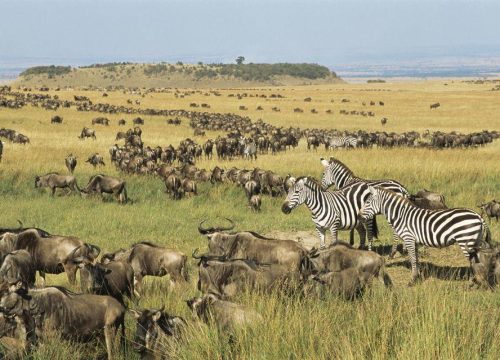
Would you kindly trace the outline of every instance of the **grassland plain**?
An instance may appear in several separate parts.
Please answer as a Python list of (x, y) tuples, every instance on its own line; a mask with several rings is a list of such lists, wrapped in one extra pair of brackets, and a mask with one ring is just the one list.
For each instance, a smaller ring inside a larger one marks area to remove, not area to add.
[[(52, 233), (78, 236), (106, 251), (124, 247), (141, 240), (151, 240), (190, 254), (193, 248), (206, 246), (206, 240), (197, 233), (196, 226), (202, 218), (231, 217), (237, 224), (237, 228), (265, 233), (276, 230), (287, 232), (314, 229), (306, 208), (301, 208), (286, 216), (279, 211), (283, 198), (264, 198), (262, 214), (254, 214), (247, 208), (243, 191), (232, 185), (200, 184), (200, 196), (179, 201), (169, 200), (160, 180), (154, 177), (125, 176), (109, 165), (108, 149), (115, 141), (118, 119), (125, 118), (130, 126), (133, 115), (105, 115), (112, 120), (109, 127), (95, 125), (97, 140), (79, 140), (77, 136), (83, 126), (91, 126), (91, 119), (102, 114), (65, 109), (55, 112), (25, 106), (19, 110), (0, 109), (0, 127), (12, 128), (30, 136), (30, 145), (5, 144), (3, 161), (0, 165), (0, 191), (2, 202), (2, 226), (15, 226), (17, 218), (27, 225), (41, 227)], [(394, 278), (395, 288), (391, 293), (375, 283), (372, 292), (358, 302), (347, 303), (329, 296), (288, 297), (278, 294), (267, 296), (243, 294), (236, 300), (263, 313), (266, 323), (242, 330), (230, 340), (214, 329), (194, 321), (190, 323), (185, 342), (166, 348), (172, 359), (193, 359), (497, 359), (500, 352), (500, 291), (468, 291), (467, 263), (456, 246), (445, 249), (420, 249), (427, 279), (416, 287), (406, 288), (410, 273), (406, 259), (400, 257), (389, 263), (389, 274)], [(99, 92), (68, 90), (53, 92), (63, 99), (71, 99), (75, 94), (88, 96), (92, 101), (126, 105), (126, 99), (140, 99), (140, 108), (189, 109), (189, 103), (209, 103), (212, 112), (234, 112), (277, 125), (346, 129), (382, 130), (379, 118), (388, 117), (384, 131), (435, 130), (470, 132), (483, 129), (500, 130), (500, 103), (498, 93), (489, 91), (490, 86), (450, 81), (428, 82), (252, 88), (219, 90), (222, 96), (204, 96), (205, 91), (180, 98), (171, 93), (151, 93), (143, 97), (113, 91), (104, 99)], [(391, 178), (399, 180), (412, 191), (425, 188), (444, 193), (449, 206), (475, 208), (478, 203), (498, 197), (500, 190), (500, 141), (478, 149), (451, 150), (401, 149), (373, 149), (331, 152), (307, 150), (302, 140), (298, 148), (275, 156), (263, 155), (253, 162), (238, 160), (221, 163), (226, 167), (259, 167), (285, 174), (321, 176), (319, 157), (333, 155), (345, 162), (358, 175), (367, 178)], [(34, 175), (55, 171), (65, 173), (64, 157), (71, 152), (79, 158), (75, 175), (81, 187), (97, 171), (126, 178), (131, 204), (120, 206), (112, 201), (66, 196), (53, 197), (34, 188)], [(192, 319), (183, 300), (196, 294), (196, 264), (191, 261), (191, 280), (188, 285), (169, 290), (166, 279), (147, 279), (147, 295), (141, 300), (140, 307), (159, 307), (165, 303), (167, 311)], [(76, 345), (58, 339), (57, 334), (51, 334), (33, 353), (33, 359), (98, 359), (104, 357), (104, 346), (97, 344)], [(186, 120), (178, 127), (166, 124), (165, 118), (144, 116), (143, 139), (147, 145), (175, 145), (193, 133)], [(106, 167), (95, 170), (83, 161), (95, 151), (107, 156)], [(374, 118), (339, 115), (339, 109), (375, 111)], [(227, 94), (283, 94), (281, 99), (247, 97), (239, 100)], [(381, 218), (380, 244), (390, 244), (392, 233)], [(68, 285), (64, 275), (48, 276), (48, 284)], [(127, 336), (132, 342), (135, 325), (132, 317), (127, 317)], [(212, 168), (221, 162), (214, 160), (201, 160), (197, 165), (202, 168)], [(50, 117), (57, 113), (65, 118), (63, 125), (50, 125)], [(491, 223), (493, 240), (499, 241), (500, 225)], [(208, 132), (206, 137), (194, 137), (199, 142), (218, 136), (216, 132)], [(137, 358), (131, 348), (127, 348), (122, 358)], [(384, 106), (362, 106), (372, 100), (385, 102)], [(438, 101), (443, 105), (437, 110), (429, 110), (429, 104)], [(295, 106), (304, 109), (304, 114), (293, 113)], [(238, 111), (240, 105), (248, 107), (249, 111)], [(281, 112), (270, 111), (276, 105)], [(314, 107), (320, 114), (310, 114)], [(334, 115), (325, 114), (331, 108)], [(255, 110), (261, 104), (263, 111)]]

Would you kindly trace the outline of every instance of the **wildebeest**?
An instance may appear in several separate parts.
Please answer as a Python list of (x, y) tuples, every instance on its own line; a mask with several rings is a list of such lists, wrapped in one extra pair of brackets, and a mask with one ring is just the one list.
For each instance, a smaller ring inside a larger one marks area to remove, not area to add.
[(126, 261), (132, 266), (136, 282), (135, 285), (136, 292), (142, 293), (142, 280), (144, 276), (160, 276), (170, 275), (170, 281), (172, 285), (178, 282), (184, 282), (188, 280), (187, 259), (186, 255), (178, 251), (159, 246), (150, 242), (141, 242), (133, 245), (130, 250), (120, 250), (114, 253), (104, 255), (103, 258), (108, 258), (117, 261)]
[(121, 126), (126, 125), (126, 120), (122, 119), (121, 118), (118, 122), (118, 125)]
[(77, 158), (73, 154), (69, 154), (65, 159), (65, 164), (68, 170), (72, 175), (76, 167), (77, 163)]
[(2, 260), (2, 264), (0, 268), (0, 280), (11, 282), (21, 281), (24, 287), (32, 287), (35, 285), (36, 275), (36, 271), (33, 265), (33, 260), (30, 254), (27, 250), (15, 250), (5, 255)]
[(383, 257), (375, 252), (357, 249), (355, 249), (349, 244), (342, 241), (339, 241), (324, 250), (318, 252), (315, 256), (310, 259), (312, 266), (312, 271), (316, 273), (331, 272), (338, 272), (350, 268), (355, 268), (361, 272), (366, 273), (378, 278), (383, 282), (385, 286), (389, 287), (393, 284), (385, 269), (385, 262)]
[(351, 267), (340, 271), (323, 273), (314, 276), (313, 279), (326, 287), (332, 293), (346, 300), (353, 300), (363, 295), (366, 286), (369, 282), (371, 277), (368, 273), (360, 271), (356, 268)]
[(36, 319), (36, 333), (42, 335), (47, 329), (56, 329), (64, 338), (82, 340), (89, 340), (94, 338), (95, 334), (103, 330), (107, 349), (108, 359), (112, 359), (114, 341), (118, 328), (121, 327), (122, 340), (124, 340), (125, 332), (124, 318), (125, 309), (114, 297), (86, 294), (76, 294), (64, 288), (58, 287), (49, 287), (41, 289), (23, 289), (21, 282), (8, 286), (8, 292), (3, 291), (0, 301), (0, 310), (5, 314), (11, 316), (20, 316), (27, 312)]
[(35, 188), (39, 188), (46, 187), (50, 188), (51, 192), (51, 195), (54, 195), (57, 188), (70, 190), (65, 193), (68, 194), (74, 191), (78, 193), (80, 190), (76, 182), (75, 176), (67, 175), (60, 175), (57, 173), (51, 173), (41, 176), (35, 176)]
[(96, 140), (95, 130), (90, 128), (84, 127), (81, 132), (80, 136), (78, 138), (82, 139), (87, 138), (94, 138), (92, 139)]
[(254, 310), (246, 308), (238, 304), (227, 301), (220, 300), (215, 294), (209, 294), (202, 297), (197, 297), (187, 300), (188, 307), (192, 310), (193, 314), (207, 323), (214, 321), (216, 326), (223, 330), (233, 331), (238, 328), (249, 326), (262, 322), (263, 320), (262, 316)]
[(100, 249), (96, 246), (88, 244), (78, 238), (70, 236), (52, 235), (42, 238), (36, 229), (29, 229), (17, 234), (11, 233), (5, 233), (0, 238), (0, 256), (16, 250), (27, 250), (31, 256), (34, 270), (38, 271), (43, 281), (45, 280), (45, 273), (58, 274), (66, 271), (69, 282), (73, 285), (76, 281), (76, 273), (78, 269), (78, 264), (84, 262), (92, 263), (100, 253)]
[(104, 264), (100, 263), (95, 264), (83, 262), (79, 264), (80, 270), (80, 274), (81, 288), (83, 292), (93, 293), (99, 295), (108, 295), (113, 297), (123, 304), (123, 295), (127, 296), (129, 299), (133, 299), (134, 293), (134, 271), (129, 263), (122, 261), (111, 261)]
[(51, 124), (62, 124), (63, 120), (62, 116), (56, 115), (51, 118)]
[(81, 193), (85, 195), (90, 194), (100, 194), (102, 197), (104, 193), (113, 194), (119, 203), (126, 203), (128, 199), (127, 196), (126, 185), (125, 181), (115, 177), (107, 176), (102, 174), (98, 174), (91, 177), (88, 184), (85, 188), (81, 190)]
[(182, 190), (184, 194), (195, 195), (197, 195), (197, 185), (195, 181), (188, 178), (184, 178), (181, 183), (182, 187)]
[(2, 161), (3, 149), (3, 143), (0, 139), (0, 162)]
[(247, 180), (249, 181), (245, 182), (244, 187), (247, 198), (249, 202), (252, 197), (252, 196), (260, 194), (261, 190), (261, 188), (260, 183), (254, 180)]
[(97, 153), (95, 153), (90, 156), (89, 157), (86, 161), (87, 162), (93, 166), (94, 168), (98, 166), (99, 165), (105, 166), (105, 164), (103, 160), (103, 156)]
[(4, 315), (4, 314), (0, 312), (0, 359), (24, 359), (29, 353), (31, 349), (37, 342), (35, 331), (35, 319), (28, 314), (24, 313), (19, 316)]
[(136, 319), (137, 324), (133, 347), (136, 352), (140, 353), (142, 359), (149, 358), (147, 359), (168, 358), (167, 347), (170, 340), (179, 341), (186, 323), (183, 317), (173, 316), (164, 311), (164, 306), (160, 309), (130, 310)]
[(295, 184), (296, 180), (297, 179), (289, 174), (285, 177), (284, 184), (284, 190), (287, 194), (290, 189)]
[(385, 117), (381, 119), (381, 125), (384, 126), (387, 124), (388, 119)]
[(425, 189), (419, 191), (414, 195), (410, 195), (410, 200), (417, 206), (421, 208), (432, 210), (447, 209), (444, 196), (440, 194), (429, 191)]
[(98, 117), (93, 119), (92, 120), (92, 125), (98, 124), (102, 125), (109, 126), (109, 119), (108, 119), (104, 117)]
[(261, 197), (260, 195), (252, 195), (250, 199), (249, 204), (251, 206), (252, 210), (256, 212), (260, 212), (261, 210), (261, 206), (262, 202)]
[(182, 196), (182, 181), (179, 176), (178, 176), (174, 174), (170, 174), (165, 180), (166, 191), (170, 194), (172, 199), (180, 199)]
[(275, 264), (258, 265), (254, 261), (248, 260), (234, 260), (222, 261), (216, 259), (224, 257), (197, 255), (197, 250), (195, 250), (192, 255), (195, 259), (201, 259), (199, 265), (199, 271), (198, 290), (205, 294), (215, 294), (224, 298), (231, 298), (249, 290), (254, 291), (270, 292), (274, 289), (282, 289), (287, 286), (291, 287), (299, 285), (300, 277), (300, 273), (290, 271), (286, 266)]
[(430, 105), (430, 109), (432, 110), (433, 109), (438, 109), (436, 108), (440, 107), (440, 103), (438, 102), (436, 103), (434, 103)]
[(223, 255), (227, 259), (243, 259), (252, 260), (261, 264), (279, 264), (287, 266), (290, 271), (299, 271), (310, 264), (309, 258), (313, 251), (309, 251), (300, 244), (292, 240), (279, 240), (266, 238), (259, 234), (252, 232), (239, 232), (234, 234), (230, 234), (214, 231), (210, 229), (203, 229), (203, 221), (198, 227), (199, 233), (207, 235), (208, 241), (209, 255)]
[(481, 216), (485, 216), (483, 215), (486, 214), (490, 222), (492, 218), (496, 218), (497, 222), (498, 222), (500, 215), (500, 203), (498, 202), (494, 199), (488, 203), (486, 203), (478, 205), (478, 208), (482, 209), (481, 210)]
[(136, 125), (144, 125), (144, 119), (140, 118), (142, 117), (138, 117), (134, 119), (133, 120), (133, 124)]

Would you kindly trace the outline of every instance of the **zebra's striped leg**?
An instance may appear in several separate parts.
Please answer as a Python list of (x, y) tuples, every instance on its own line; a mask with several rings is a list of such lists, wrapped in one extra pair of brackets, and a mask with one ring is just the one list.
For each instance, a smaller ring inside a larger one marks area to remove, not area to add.
[(330, 229), (330, 231), (332, 235), (332, 240), (331, 245), (337, 244), (338, 242), (338, 234), (337, 227), (337, 223), (336, 221)]
[(325, 247), (325, 235), (326, 229), (318, 228), (316, 228), (316, 230), (319, 236), (320, 240), (320, 249), (324, 249)]
[(409, 255), (412, 269), (412, 278), (408, 285), (409, 286), (413, 286), (417, 281), (419, 276), (418, 261), (418, 254), (416, 246), (416, 243), (414, 238), (409, 236), (403, 236), (403, 239), (404, 243)]
[(393, 232), (393, 243), (390, 255), (389, 254), (389, 259), (393, 259), (395, 255), (398, 251), (401, 253), (398, 248), (399, 243), (402, 239), (395, 233), (397, 232)]

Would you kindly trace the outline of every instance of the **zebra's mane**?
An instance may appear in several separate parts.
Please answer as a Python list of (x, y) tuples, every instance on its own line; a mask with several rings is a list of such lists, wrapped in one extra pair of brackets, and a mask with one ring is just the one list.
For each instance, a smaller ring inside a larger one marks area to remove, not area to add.
[(301, 180), (307, 179), (307, 183), (304, 184), (307, 186), (312, 187), (316, 186), (319, 190), (323, 190), (322, 186), (318, 180), (313, 177), (307, 176), (303, 176), (296, 179), (296, 183), (297, 183)]
[(351, 169), (342, 162), (339, 160), (332, 157), (330, 159), (330, 164), (337, 164), (343, 168), (347, 173), (353, 177), (356, 177)]
[(397, 193), (391, 190), (386, 189), (379, 187), (375, 187), (376, 189), (382, 193), (388, 194), (391, 197), (396, 197), (407, 204), (409, 204), (414, 207), (419, 207), (412, 203), (409, 198), (404, 197)]

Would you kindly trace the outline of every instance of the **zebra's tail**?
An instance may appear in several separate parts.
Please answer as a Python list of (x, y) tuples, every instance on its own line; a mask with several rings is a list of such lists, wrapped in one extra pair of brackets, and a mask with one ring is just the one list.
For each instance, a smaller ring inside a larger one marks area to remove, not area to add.
[(376, 216), (373, 217), (372, 227), (373, 237), (378, 240), (378, 236), (379, 232), (377, 223), (376, 218)]
[(488, 226), (484, 220), (483, 221), (483, 238), (482, 240), (487, 243), (490, 247), (492, 247), (491, 232)]

